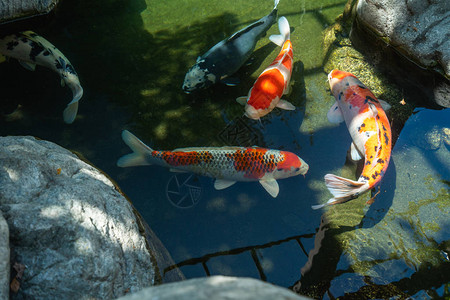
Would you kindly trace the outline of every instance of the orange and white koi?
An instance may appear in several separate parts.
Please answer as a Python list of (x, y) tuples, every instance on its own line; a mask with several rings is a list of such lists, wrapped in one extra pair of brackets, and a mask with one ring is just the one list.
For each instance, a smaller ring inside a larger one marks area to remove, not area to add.
[(294, 110), (295, 106), (285, 100), (281, 99), (282, 95), (289, 93), (289, 84), (291, 76), (293, 64), (293, 51), (292, 44), (290, 40), (290, 29), (288, 21), (285, 17), (280, 17), (278, 23), (280, 35), (273, 35), (268, 38), (276, 44), (282, 47), (281, 51), (273, 62), (259, 76), (250, 90), (248, 96), (240, 97), (235, 100), (245, 106), (245, 115), (250, 118), (257, 120), (261, 117), (269, 113), (276, 107), (287, 110)]
[(327, 114), (329, 121), (335, 123), (339, 123), (345, 120), (347, 126), (353, 141), (351, 145), (351, 156), (353, 160), (365, 159), (364, 167), (360, 176), (357, 181), (355, 181), (331, 174), (326, 174), (324, 178), (328, 189), (334, 196), (325, 204), (312, 206), (313, 209), (317, 209), (327, 205), (332, 205), (345, 202), (356, 198), (361, 194), (369, 190), (375, 186), (380, 182), (384, 175), (388, 166), (391, 154), (391, 129), (388, 119), (384, 110), (390, 109), (390, 105), (382, 100), (376, 98), (370, 90), (359, 80), (351, 73), (338, 70), (334, 70), (329, 73), (328, 78), (331, 89), (336, 101)]
[(134, 152), (120, 158), (116, 164), (120, 167), (124, 167), (155, 164), (160, 166), (169, 167), (171, 171), (182, 172), (192, 172), (204, 176), (216, 178), (214, 186), (217, 190), (225, 189), (238, 181), (258, 181), (273, 198), (277, 197), (279, 190), (279, 186), (276, 180), (307, 173), (309, 167), (301, 158), (291, 152), (268, 149), (256, 147), (216, 147), (194, 148), (182, 148), (171, 151), (157, 151), (152, 149), (146, 145), (130, 132), (126, 130), (122, 132), (122, 137), (124, 141)]

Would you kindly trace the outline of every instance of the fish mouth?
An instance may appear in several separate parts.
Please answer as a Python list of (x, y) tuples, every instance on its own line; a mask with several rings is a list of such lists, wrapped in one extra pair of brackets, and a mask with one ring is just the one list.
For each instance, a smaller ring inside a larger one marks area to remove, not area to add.
[(308, 172), (309, 168), (309, 165), (305, 162), (303, 162), (301, 167), (300, 170), (300, 174), (304, 175)]

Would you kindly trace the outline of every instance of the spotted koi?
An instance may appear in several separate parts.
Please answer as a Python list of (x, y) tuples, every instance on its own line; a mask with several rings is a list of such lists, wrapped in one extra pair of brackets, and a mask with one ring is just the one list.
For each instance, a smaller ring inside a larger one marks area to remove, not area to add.
[(327, 205), (332, 205), (345, 202), (356, 198), (361, 194), (366, 192), (378, 184), (382, 179), (388, 166), (391, 154), (391, 143), (392, 138), (390, 125), (387, 117), (385, 111), (390, 108), (389, 104), (380, 99), (377, 99), (369, 89), (359, 80), (353, 74), (338, 70), (334, 70), (329, 73), (328, 78), (331, 90), (336, 99), (336, 101), (327, 114), (329, 121), (335, 123), (339, 123), (345, 120), (347, 126), (353, 141), (351, 145), (351, 156), (353, 160), (359, 160), (364, 157), (365, 163), (361, 174), (357, 181), (355, 181), (331, 174), (325, 174), (325, 182), (327, 187), (334, 197), (329, 200), (326, 204), (316, 205), (311, 208), (317, 209)]
[(291, 76), (293, 63), (293, 51), (292, 44), (290, 40), (290, 29), (288, 21), (285, 17), (280, 17), (278, 22), (280, 35), (273, 35), (268, 38), (276, 44), (282, 47), (281, 51), (272, 63), (259, 76), (250, 90), (248, 96), (240, 97), (235, 100), (245, 106), (245, 115), (250, 118), (257, 120), (269, 113), (276, 107), (287, 110), (294, 110), (295, 108), (291, 103), (281, 99), (282, 95), (289, 93), (289, 84)]
[(173, 171), (180, 172), (192, 172), (204, 176), (215, 178), (214, 187), (218, 190), (224, 189), (232, 185), (238, 181), (258, 181), (272, 197), (276, 198), (279, 192), (279, 187), (276, 180), (307, 173), (309, 167), (301, 158), (291, 152), (268, 149), (256, 147), (216, 147), (194, 148), (182, 148), (171, 151), (157, 151), (152, 149), (146, 145), (130, 132), (126, 130), (122, 132), (122, 138), (127, 145), (133, 150), (133, 153), (128, 154), (120, 158), (116, 164), (120, 167), (125, 167), (155, 164), (169, 168)]
[(78, 108), (78, 103), (83, 94), (83, 89), (80, 84), (78, 76), (75, 70), (67, 58), (51, 43), (41, 36), (31, 31), (27, 31), (0, 37), (0, 54), (17, 59), (23, 67), (29, 70), (34, 70), (37, 64), (48, 68), (59, 74), (61, 78), (61, 85), (67, 85), (72, 91), (73, 96), (72, 100), (67, 106), (63, 113), (64, 121), (69, 124), (73, 122), (77, 114)]

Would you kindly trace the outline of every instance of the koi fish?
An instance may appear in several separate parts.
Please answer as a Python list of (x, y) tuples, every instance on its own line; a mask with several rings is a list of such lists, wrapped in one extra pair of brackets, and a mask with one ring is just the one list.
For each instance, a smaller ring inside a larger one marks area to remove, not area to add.
[(204, 89), (218, 82), (222, 82), (228, 85), (237, 85), (229, 76), (235, 73), (249, 58), (255, 48), (257, 41), (263, 36), (276, 20), (277, 12), (277, 6), (280, 0), (275, 0), (273, 9), (271, 13), (237, 32), (228, 38), (218, 43), (201, 56), (198, 57), (196, 63), (189, 70), (186, 74), (182, 88), (185, 93), (189, 93), (199, 89)]
[(278, 23), (280, 35), (272, 35), (268, 38), (282, 48), (275, 60), (259, 76), (250, 90), (248, 96), (240, 97), (235, 100), (245, 106), (245, 115), (250, 118), (256, 120), (272, 111), (276, 107), (287, 110), (294, 110), (296, 107), (287, 101), (281, 99), (281, 95), (289, 93), (289, 84), (291, 76), (293, 63), (293, 53), (292, 44), (290, 40), (290, 29), (288, 21), (285, 17), (280, 17)]
[(351, 145), (351, 158), (356, 161), (364, 157), (365, 163), (361, 174), (357, 181), (355, 181), (331, 174), (326, 174), (324, 178), (327, 187), (334, 197), (329, 200), (326, 204), (311, 206), (314, 210), (328, 205), (332, 205), (345, 202), (356, 198), (363, 193), (368, 191), (380, 182), (384, 175), (388, 166), (391, 154), (391, 130), (389, 122), (384, 110), (388, 110), (391, 106), (382, 100), (376, 98), (370, 90), (360, 81), (353, 74), (338, 70), (334, 70), (329, 73), (328, 78), (331, 89), (336, 101), (329, 111), (327, 115), (330, 122), (339, 123), (345, 120), (347, 126), (353, 141)]
[(75, 70), (66, 57), (51, 43), (41, 36), (31, 31), (19, 32), (21, 33), (5, 36), (0, 39), (0, 54), (17, 59), (22, 66), (34, 72), (36, 65), (40, 65), (48, 68), (59, 74), (61, 78), (61, 85), (64, 86), (65, 84), (72, 90), (73, 98), (66, 108), (63, 113), (64, 121), (69, 124), (73, 122), (77, 114), (78, 108), (78, 103), (83, 94), (83, 89), (80, 84), (78, 76)]
[(276, 180), (307, 173), (309, 167), (301, 158), (291, 152), (268, 149), (256, 147), (216, 147), (194, 148), (182, 148), (171, 151), (157, 151), (150, 148), (128, 131), (124, 130), (122, 133), (122, 139), (134, 152), (120, 158), (116, 164), (120, 167), (125, 167), (156, 164), (161, 166), (169, 167), (171, 171), (180, 172), (192, 172), (204, 176), (215, 178), (214, 187), (218, 190), (224, 189), (232, 185), (238, 181), (258, 181), (273, 198), (277, 197), (279, 190), (279, 186)]

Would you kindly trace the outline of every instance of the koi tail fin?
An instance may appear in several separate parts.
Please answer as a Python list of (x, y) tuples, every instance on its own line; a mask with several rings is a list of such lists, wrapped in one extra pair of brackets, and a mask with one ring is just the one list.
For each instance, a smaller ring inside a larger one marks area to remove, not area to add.
[(65, 123), (70, 124), (75, 120), (77, 114), (78, 108), (78, 101), (79, 100), (70, 102), (64, 110), (63, 113), (63, 118)]
[[(83, 95), (83, 89), (79, 83), (78, 78), (75, 79), (75, 80), (67, 82), (67, 84), (70, 88), (72, 90), (73, 98), (72, 100), (67, 106), (63, 113), (64, 122), (68, 124), (72, 124), (75, 119), (77, 114), (79, 101)], [(60, 80), (62, 85), (66, 83), (64, 80)]]
[(133, 151), (133, 153), (128, 154), (121, 157), (117, 162), (117, 166), (122, 167), (138, 166), (145, 165), (149, 165), (151, 164), (146, 157), (151, 156), (152, 149), (146, 145), (134, 135), (125, 129), (122, 133), (122, 138), (126, 145), (128, 145)]
[(287, 19), (283, 16), (278, 19), (278, 25), (280, 33), (279, 35), (271, 35), (269, 38), (272, 42), (281, 47), (282, 47), (285, 41), (290, 39), (290, 27)]
[(274, 6), (273, 10), (277, 9), (277, 7), (279, 3), (280, 0), (274, 0)]
[(360, 194), (368, 190), (369, 186), (367, 182), (363, 182), (355, 181), (341, 177), (331, 174), (326, 174), (324, 178), (327, 187), (331, 193), (334, 197), (330, 199), (327, 203), (319, 205), (312, 206), (312, 209), (317, 209), (321, 208), (325, 206), (333, 205), (345, 202), (355, 198)]

